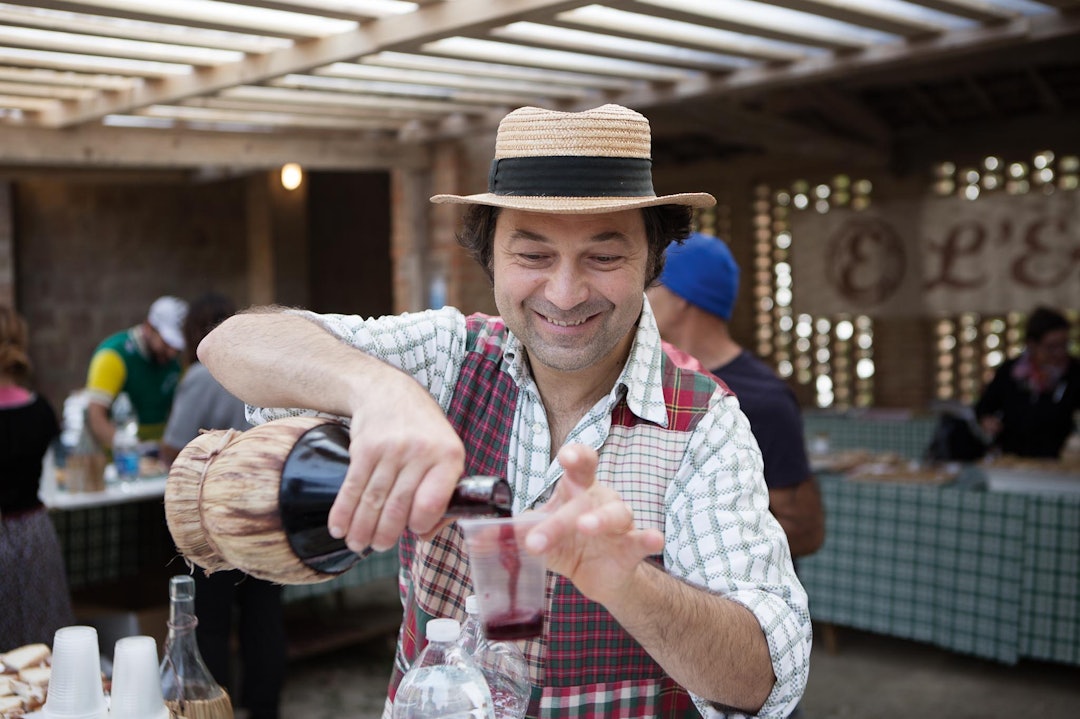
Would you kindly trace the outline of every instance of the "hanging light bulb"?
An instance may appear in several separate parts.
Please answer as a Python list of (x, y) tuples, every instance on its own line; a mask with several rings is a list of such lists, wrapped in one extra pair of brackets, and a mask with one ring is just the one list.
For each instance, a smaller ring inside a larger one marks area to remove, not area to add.
[(282, 166), (281, 171), (281, 183), (284, 188), (291, 191), (297, 189), (301, 184), (303, 180), (303, 169), (298, 163), (290, 162)]

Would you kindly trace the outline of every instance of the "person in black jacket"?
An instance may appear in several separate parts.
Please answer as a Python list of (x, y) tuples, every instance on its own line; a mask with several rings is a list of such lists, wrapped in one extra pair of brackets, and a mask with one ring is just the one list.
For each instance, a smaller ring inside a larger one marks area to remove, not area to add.
[(0, 652), (6, 652), (26, 644), (37, 643), (51, 644), (56, 629), (75, 623), (61, 544), (49, 514), (39, 497), (43, 460), (51, 443), (60, 433), (59, 421), (49, 402), (30, 388), (31, 363), (28, 346), (28, 328), (24, 319), (11, 307), (0, 305)]
[(976, 404), (975, 413), (983, 430), (1002, 453), (1025, 457), (1058, 458), (1071, 431), (1075, 430), (1074, 415), (1080, 408), (1080, 362), (1068, 352), (1070, 322), (1061, 313), (1046, 307), (1037, 307), (1028, 318), (1025, 335), (1026, 347), (1021, 355), (1002, 364)]

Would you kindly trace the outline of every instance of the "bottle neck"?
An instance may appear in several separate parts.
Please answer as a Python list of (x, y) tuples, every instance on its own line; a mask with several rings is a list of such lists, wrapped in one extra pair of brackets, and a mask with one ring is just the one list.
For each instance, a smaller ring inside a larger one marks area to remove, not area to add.
[(194, 587), (189, 578), (184, 578), (187, 582), (174, 578), (173, 582), (177, 584), (170, 589), (170, 597), (168, 627), (169, 635), (172, 636), (192, 633), (198, 623), (195, 608)]
[(168, 622), (168, 639), (173, 640), (193, 635), (198, 624), (198, 620), (193, 614), (187, 613), (177, 613), (173, 607), (170, 612), (170, 616)]
[[(279, 494), (279, 512), (285, 534), (291, 549), (304, 564), (317, 571), (329, 574), (338, 574), (352, 567), (361, 557), (347, 548), (344, 539), (330, 537), (327, 525), (328, 515), (340, 489), (350, 461), (350, 439), (348, 429), (337, 423), (329, 422), (308, 430), (295, 442), (283, 464)], [(476, 516), (510, 516), (512, 512), (512, 491), (506, 479), (490, 476), (475, 476), (461, 478), (452, 495), (446, 517), (453, 518)]]

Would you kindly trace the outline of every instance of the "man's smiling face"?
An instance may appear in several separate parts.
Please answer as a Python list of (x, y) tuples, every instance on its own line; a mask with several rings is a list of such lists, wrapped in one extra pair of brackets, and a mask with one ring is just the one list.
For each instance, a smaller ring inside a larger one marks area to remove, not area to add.
[(510, 330), (524, 343), (534, 367), (538, 364), (560, 373), (586, 370), (617, 354), (627, 355), (641, 310), (649, 248), (640, 209), (600, 214), (566, 215), (535, 213), (506, 209), (498, 215), (494, 236), (493, 271), (495, 300), (500, 313)]

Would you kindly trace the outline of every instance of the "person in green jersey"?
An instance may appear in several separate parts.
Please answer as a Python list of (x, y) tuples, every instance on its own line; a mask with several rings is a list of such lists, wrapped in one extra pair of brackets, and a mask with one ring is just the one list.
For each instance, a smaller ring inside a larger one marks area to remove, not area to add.
[(186, 346), (182, 327), (189, 307), (185, 301), (173, 296), (162, 296), (153, 302), (144, 321), (137, 325), (109, 336), (98, 345), (90, 361), (86, 385), (88, 401), (87, 420), (90, 431), (99, 445), (107, 450), (112, 448), (116, 427), (111, 411), (114, 401), (121, 392), (126, 393), (136, 414), (139, 426), (138, 434), (141, 441), (157, 441), (161, 439), (181, 372), (178, 356)]

